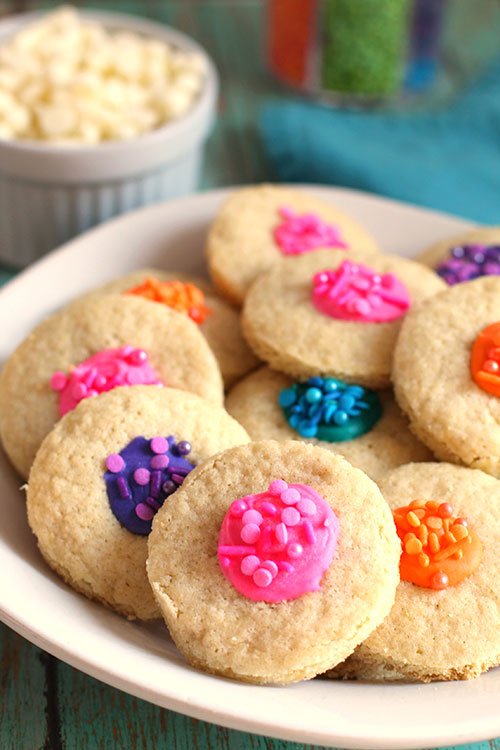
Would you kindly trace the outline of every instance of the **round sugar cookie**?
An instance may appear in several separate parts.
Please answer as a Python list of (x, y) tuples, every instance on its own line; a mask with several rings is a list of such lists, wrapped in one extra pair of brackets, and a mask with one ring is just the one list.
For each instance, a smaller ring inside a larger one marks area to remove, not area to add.
[(495, 358), (500, 352), (493, 351), (500, 343), (492, 333), (480, 334), (500, 320), (500, 278), (490, 276), (450, 287), (409, 313), (403, 323), (395, 350), (392, 374), (396, 397), (401, 407), (409, 417), (411, 429), (441, 460), (464, 464), (500, 476), (500, 388), (495, 396), (474, 381), (471, 370), (471, 358), (475, 345), (478, 358), (475, 371), (493, 385), (500, 382), (495, 372), (481, 374), (483, 364), (494, 369), (500, 367), (494, 358), (488, 365), (490, 351)]
[(177, 281), (194, 285), (204, 294), (207, 313), (198, 327), (205, 337), (218, 362), (225, 387), (230, 388), (234, 383), (259, 365), (259, 361), (248, 346), (241, 333), (240, 313), (218, 296), (210, 283), (204, 279), (173, 272), (167, 272), (157, 269), (142, 269), (119, 278), (95, 290), (95, 293), (119, 293), (144, 285), (144, 294), (148, 293), (146, 282), (168, 282)]
[[(289, 392), (295, 381), (282, 373), (263, 367), (242, 380), (231, 390), (226, 399), (226, 409), (246, 429), (252, 440), (274, 439), (279, 441), (295, 439), (314, 443), (325, 449), (344, 456), (351, 464), (363, 471), (375, 481), (388, 471), (402, 464), (418, 461), (432, 461), (432, 454), (409, 430), (407, 421), (388, 390), (375, 395), (375, 404), (362, 413), (370, 416), (369, 411), (381, 407), (380, 416), (372, 427), (365, 430), (366, 424), (354, 425), (355, 417), (347, 420), (343, 430), (338, 430), (334, 441), (305, 436), (291, 426), (284, 409), (280, 404), (280, 394)], [(307, 393), (316, 393), (317, 389), (313, 383), (305, 392), (303, 401), (307, 402)], [(347, 431), (353, 429), (355, 437), (347, 439)], [(323, 401), (326, 406), (331, 403)]]
[(381, 622), (391, 608), (398, 579), (399, 545), (388, 508), (377, 487), (364, 473), (350, 466), (343, 458), (313, 445), (297, 442), (260, 441), (223, 452), (196, 469), (156, 517), (149, 540), (148, 577), (173, 639), (187, 659), (202, 670), (252, 683), (287, 683), (310, 678), (341, 661)]
[(116, 384), (164, 383), (169, 386), (193, 392), (215, 403), (222, 404), (223, 388), (219, 368), (211, 350), (195, 324), (184, 315), (162, 307), (148, 300), (120, 295), (110, 295), (105, 297), (82, 299), (40, 323), (17, 348), (6, 363), (0, 376), (0, 435), (5, 450), (13, 464), (22, 476), (26, 477), (42, 440), (67, 408), (71, 408), (85, 395), (93, 395)]
[[(345, 663), (335, 668), (335, 675), (375, 680), (400, 679), (419, 681), (470, 679), (500, 663), (500, 559), (498, 553), (500, 538), (500, 481), (480, 471), (446, 464), (428, 463), (402, 466), (387, 474), (379, 485), (392, 510), (408, 505), (413, 499), (430, 500), (451, 505), (453, 518), (466, 519), (469, 531), (476, 534), (483, 548), (478, 567), (456, 584), (440, 590), (424, 587), (402, 579), (397, 590), (395, 603), (388, 617)], [(447, 563), (450, 577), (454, 566), (460, 565), (468, 552), (459, 560), (446, 559), (437, 564)], [(474, 547), (463, 541), (464, 549)], [(441, 550), (446, 550), (444, 544), (441, 537)], [(430, 550), (425, 546), (424, 553)], [(440, 518), (439, 510), (435, 515)]]
[[(242, 319), (243, 332), (256, 354), (273, 368), (300, 379), (315, 375), (328, 375), (373, 388), (383, 388), (389, 385), (391, 358), (405, 309), (404, 304), (412, 306), (445, 288), (445, 283), (427, 268), (407, 259), (381, 254), (371, 256), (368, 261), (351, 250), (349, 261), (341, 260), (336, 250), (319, 250), (297, 258), (280, 260), (254, 283), (245, 300)], [(317, 302), (317, 292), (323, 288), (317, 283), (325, 274), (342, 275), (339, 288), (336, 281), (327, 281), (326, 295)], [(339, 303), (334, 311), (336, 318), (318, 308), (317, 304), (330, 303), (334, 292)], [(392, 318), (386, 322), (371, 322), (372, 313), (378, 311)], [(380, 307), (370, 306), (366, 299), (372, 299), (372, 289), (376, 289)], [(396, 302), (386, 308), (384, 300), (388, 292)], [(364, 319), (357, 309), (363, 310), (367, 304), (370, 315)], [(385, 280), (396, 289), (385, 289)], [(368, 278), (357, 279), (357, 271)]]
[(231, 194), (219, 211), (209, 230), (206, 251), (210, 274), (215, 285), (222, 295), (234, 304), (241, 305), (250, 286), (256, 278), (277, 260), (285, 255), (299, 257), (301, 253), (324, 247), (335, 247), (340, 257), (348, 256), (351, 250), (371, 254), (379, 251), (376, 242), (362, 226), (331, 204), (305, 192), (285, 187), (266, 184), (241, 189)]
[(154, 515), (163, 503), (167, 505), (191, 468), (219, 451), (249, 441), (246, 432), (224, 409), (193, 394), (171, 388), (152, 388), (148, 386), (118, 387), (94, 399), (86, 399), (59, 421), (43, 442), (30, 472), (27, 494), (28, 519), (43, 556), (51, 567), (73, 588), (128, 617), (146, 620), (160, 616), (146, 576), (147, 538)]
[(420, 253), (415, 259), (435, 270), (449, 285), (471, 280), (480, 276), (495, 275), (500, 275), (500, 227), (478, 227), (478, 228), (446, 238), (435, 243)]

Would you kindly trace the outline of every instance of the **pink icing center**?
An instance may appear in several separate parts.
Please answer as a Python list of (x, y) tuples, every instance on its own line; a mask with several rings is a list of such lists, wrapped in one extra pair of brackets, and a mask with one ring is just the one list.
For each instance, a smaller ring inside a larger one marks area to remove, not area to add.
[(289, 485), (282, 480), (275, 480), (265, 492), (237, 499), (231, 505), (222, 523), (218, 546), (218, 558), (223, 574), (240, 593), (253, 601), (279, 602), (295, 599), (307, 593), (320, 590), (322, 577), (331, 564), (336, 549), (340, 523), (328, 503), (309, 486), (302, 484)]
[(59, 412), (61, 416), (72, 410), (81, 400), (113, 389), (118, 386), (139, 384), (164, 385), (148, 363), (148, 355), (144, 350), (135, 348), (130, 345), (119, 348), (102, 350), (73, 368), (68, 375), (58, 370), (52, 375), (50, 383), (53, 390), (59, 393)]
[(362, 322), (386, 322), (394, 320), (404, 315), (410, 305), (410, 297), (404, 284), (392, 273), (379, 274), (367, 266), (356, 264), (346, 260), (336, 270), (326, 269), (315, 274), (313, 278), (312, 302), (319, 311), (334, 318)]
[(283, 220), (274, 230), (274, 239), (284, 255), (299, 255), (318, 248), (335, 247), (344, 249), (348, 247), (341, 237), (340, 230), (333, 225), (326, 224), (318, 215), (312, 213), (301, 215), (296, 214), (292, 209), (285, 207), (279, 208), (279, 213)]

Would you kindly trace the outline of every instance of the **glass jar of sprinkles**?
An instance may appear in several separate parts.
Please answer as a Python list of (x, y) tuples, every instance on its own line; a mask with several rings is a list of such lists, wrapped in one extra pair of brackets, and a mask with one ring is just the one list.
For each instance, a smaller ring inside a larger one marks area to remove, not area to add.
[(328, 103), (369, 105), (392, 100), (406, 87), (414, 91), (425, 89), (433, 82), (436, 74), (443, 15), (447, 0), (268, 0), (268, 59), (271, 70), (283, 82)]

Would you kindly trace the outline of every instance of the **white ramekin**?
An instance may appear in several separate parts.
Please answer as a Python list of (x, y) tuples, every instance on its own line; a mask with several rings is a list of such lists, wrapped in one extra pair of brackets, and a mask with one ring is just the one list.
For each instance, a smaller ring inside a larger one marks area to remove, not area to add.
[[(144, 205), (193, 192), (197, 188), (204, 143), (213, 125), (218, 87), (217, 73), (211, 60), (200, 46), (181, 33), (157, 23), (122, 14), (97, 11), (82, 11), (84, 17), (101, 23), (109, 29), (125, 29), (159, 39), (183, 50), (197, 52), (205, 59), (207, 73), (201, 94), (187, 114), (148, 133), (127, 141), (108, 142), (94, 146), (55, 146), (34, 142), (0, 140), (0, 260), (17, 267), (28, 265), (45, 253), (88, 228), (114, 216)], [(40, 17), (41, 13), (31, 13), (9, 18), (0, 23), (0, 43), (24, 26)]]

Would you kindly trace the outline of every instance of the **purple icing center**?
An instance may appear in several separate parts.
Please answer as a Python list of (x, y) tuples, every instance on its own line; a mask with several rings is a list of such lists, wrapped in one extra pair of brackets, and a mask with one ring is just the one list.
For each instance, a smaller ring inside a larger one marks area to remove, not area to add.
[[(114, 454), (106, 459), (106, 470), (103, 476), (111, 509), (118, 521), (131, 532), (140, 535), (148, 535), (151, 530), (153, 517), (169, 495), (176, 491), (195, 465), (189, 462), (185, 457), (191, 450), (191, 445), (186, 441), (182, 440), (176, 443), (173, 435), (166, 438), (155, 437), (149, 440), (144, 437), (138, 437), (133, 440), (118, 454)], [(118, 459), (118, 455), (123, 460), (123, 466)], [(164, 460), (158, 460), (161, 455)]]
[(448, 258), (443, 261), (437, 266), (436, 271), (449, 285), (465, 282), (483, 276), (500, 275), (500, 246), (475, 245), (456, 246), (450, 249)]

